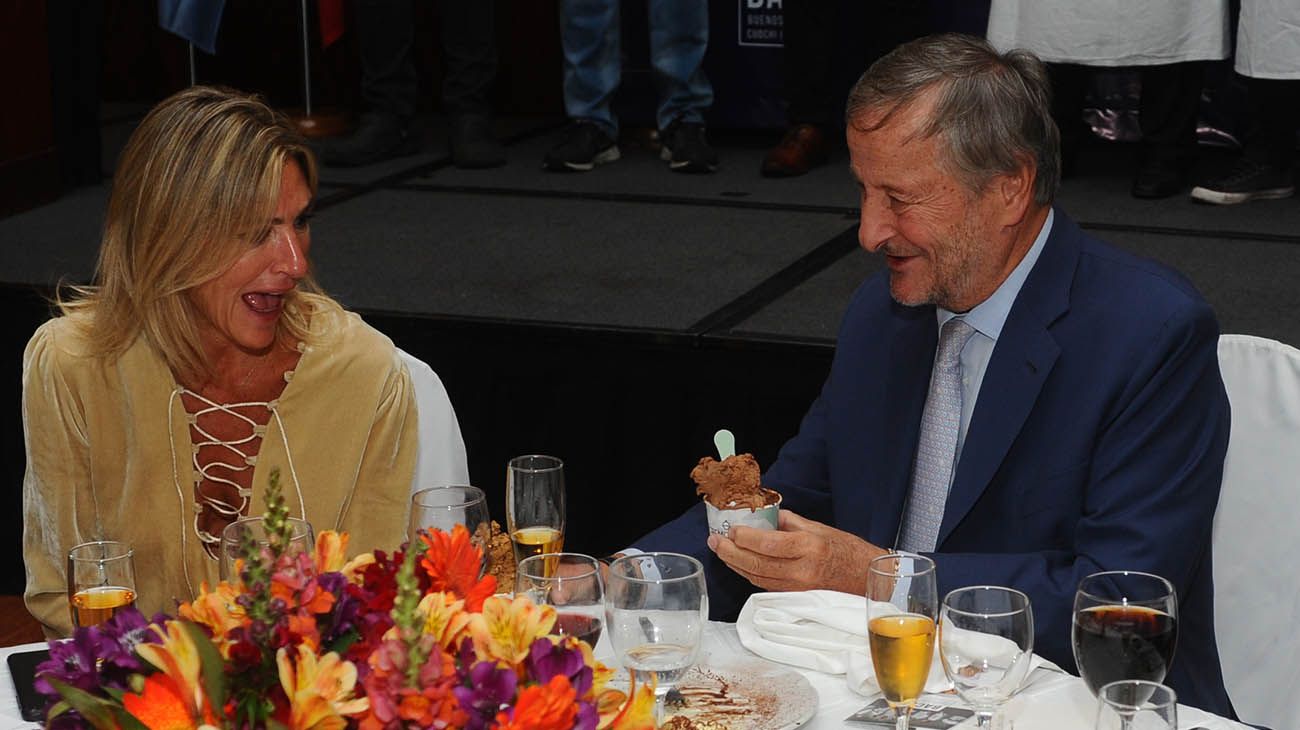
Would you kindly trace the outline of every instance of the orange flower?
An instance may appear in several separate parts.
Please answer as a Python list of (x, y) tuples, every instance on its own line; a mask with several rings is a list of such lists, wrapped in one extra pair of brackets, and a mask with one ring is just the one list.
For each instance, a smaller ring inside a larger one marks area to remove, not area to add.
[(123, 695), (122, 702), (125, 710), (151, 730), (193, 730), (197, 725), (190, 713), (184, 692), (174, 679), (164, 673), (155, 673), (146, 679), (141, 694), (127, 692)]
[(485, 599), (496, 592), (496, 578), (488, 574), (479, 579), (482, 556), (482, 551), (471, 542), (468, 530), (462, 525), (456, 525), (450, 534), (438, 530), (424, 531), (419, 535), (428, 548), (420, 563), (431, 580), (430, 592), (450, 591), (465, 601), (466, 610), (476, 612), (480, 610)]
[(345, 566), (345, 556), (349, 537), (348, 533), (341, 533), (331, 530), (324, 530), (317, 537), (314, 556), (316, 573), (341, 572)]
[(624, 702), (624, 695), (616, 690), (606, 690), (598, 696), (596, 704), (600, 718), (597, 727), (601, 730), (646, 730), (655, 728), (654, 712), (655, 708), (654, 686), (643, 684), (638, 688), (634, 675), (631, 681), (630, 694)]
[(136, 650), (140, 657), (160, 670), (172, 681), (178, 697), (185, 705), (188, 716), (192, 718), (210, 714), (209, 701), (203, 690), (201, 673), (202, 669), (198, 648), (180, 621), (166, 621), (165, 628), (155, 625), (150, 628), (162, 639), (161, 643), (142, 643), (137, 645)]
[(356, 667), (350, 662), (340, 660), (339, 655), (331, 651), (318, 659), (314, 653), (300, 649), (291, 660), (286, 649), (280, 647), (276, 656), (280, 682), (290, 703), (290, 730), (342, 730), (346, 725), (345, 717), (363, 713), (370, 707), (367, 699), (352, 699), (357, 678)]
[(504, 662), (513, 667), (518, 667), (528, 655), (534, 641), (549, 634), (556, 621), (556, 613), (553, 606), (537, 606), (526, 597), (521, 595), (512, 600), (501, 596), (494, 596), (484, 601), (481, 612), (472, 616), (469, 625), (469, 630), (474, 642), (474, 648), (479, 660), (493, 659)]
[(210, 589), (206, 581), (201, 584), (199, 595), (192, 602), (180, 604), (179, 617), (209, 628), (215, 644), (224, 658), (228, 659), (230, 644), (225, 637), (232, 630), (247, 623), (246, 611), (236, 601), (241, 592), (238, 587), (224, 581), (218, 583), (215, 589)]
[(533, 685), (520, 692), (515, 704), (512, 718), (502, 711), (497, 714), (496, 721), (500, 730), (568, 730), (573, 727), (577, 716), (576, 692), (566, 675), (555, 675), (547, 685)]
[(463, 610), (464, 601), (456, 600), (453, 594), (438, 592), (425, 595), (418, 605), (418, 610), (426, 617), (422, 632), (433, 637), (438, 646), (453, 653), (459, 646), (462, 638), (468, 635), (471, 616)]

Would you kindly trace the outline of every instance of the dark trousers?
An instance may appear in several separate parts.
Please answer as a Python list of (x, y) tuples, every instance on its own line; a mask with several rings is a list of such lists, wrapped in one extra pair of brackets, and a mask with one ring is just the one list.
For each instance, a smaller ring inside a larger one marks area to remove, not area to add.
[(1252, 120), (1252, 129), (1247, 138), (1245, 146), (1245, 154), (1254, 161), (1274, 166), (1291, 167), (1295, 158), (1297, 129), (1300, 125), (1300, 80), (1282, 80), (1247, 78), (1248, 102)]
[[(362, 76), (362, 98), (368, 109), (375, 113), (397, 117), (404, 123), (409, 122), (418, 108), (418, 80), (413, 54), (415, 25), (412, 0), (357, 0), (355, 7)], [(494, 38), (494, 3), (490, 0), (443, 0), (439, 3), (441, 11), (441, 37), (445, 70), (441, 96), (442, 110), (451, 115), (490, 114), (489, 92), (496, 73), (497, 59)]]

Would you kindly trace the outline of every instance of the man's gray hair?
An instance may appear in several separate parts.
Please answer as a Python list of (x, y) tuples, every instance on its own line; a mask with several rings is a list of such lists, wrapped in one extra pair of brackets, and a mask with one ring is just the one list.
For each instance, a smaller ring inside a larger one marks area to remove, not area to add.
[(950, 33), (925, 37), (900, 46), (871, 65), (854, 86), (847, 100), (846, 123), (850, 127), (867, 133), (884, 125), (899, 111), (933, 88), (939, 90), (933, 113), (919, 132), (923, 137), (938, 135), (946, 148), (940, 163), (972, 192), (980, 192), (995, 175), (1014, 173), (1031, 160), (1035, 167), (1034, 201), (1045, 206), (1053, 201), (1060, 179), (1060, 135), (1050, 113), (1051, 89), (1045, 66), (1031, 53), (1020, 49), (1001, 54), (982, 38)]

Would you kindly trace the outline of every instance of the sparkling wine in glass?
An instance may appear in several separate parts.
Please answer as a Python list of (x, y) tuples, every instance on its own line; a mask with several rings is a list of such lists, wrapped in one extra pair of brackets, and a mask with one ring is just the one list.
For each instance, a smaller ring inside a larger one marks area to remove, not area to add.
[(555, 633), (575, 636), (594, 648), (600, 638), (604, 622), (604, 590), (599, 563), (594, 557), (575, 553), (548, 553), (525, 558), (516, 569), (515, 596), (526, 595), (537, 605), (548, 605), (555, 608), (557, 615)]
[(895, 730), (908, 730), (910, 714), (927, 681), (934, 652), (938, 598), (934, 562), (924, 556), (892, 553), (877, 557), (868, 565), (867, 610), (869, 647), (878, 684), (885, 699), (895, 714)]
[(940, 610), (939, 649), (945, 673), (958, 692), (975, 710), (978, 727), (983, 730), (993, 726), (993, 718), (999, 708), (1021, 685), (1029, 671), (1032, 659), (1034, 628), (1030, 600), (1024, 593), (1008, 588), (992, 586), (972, 586), (951, 591), (944, 599)]
[(421, 530), (435, 530), (450, 533), (456, 525), (463, 525), (469, 531), (471, 542), (482, 551), (480, 575), (486, 572), (490, 558), (488, 549), (491, 538), (491, 522), (485, 493), (477, 487), (465, 485), (441, 485), (420, 490), (412, 495), (408, 529), (408, 540), (415, 542)]
[(136, 587), (133, 562), (133, 552), (129, 545), (114, 541), (94, 541), (80, 544), (70, 549), (67, 560), (68, 599), (73, 627), (88, 627), (106, 622), (120, 611), (133, 605), (136, 599)]
[[(225, 527), (222, 531), (219, 559), (219, 576), (222, 581), (235, 582), (239, 580), (243, 557), (242, 546), (244, 541), (248, 539), (255, 540), (259, 550), (269, 549), (270, 542), (263, 517), (247, 517), (236, 520)], [(288, 517), (284, 520), (291, 525), (291, 538), (288, 550), (289, 554), (311, 553), (315, 546), (314, 530), (305, 519)]]
[(1164, 578), (1151, 574), (1126, 571), (1111, 571), (1092, 574), (1081, 581), (1075, 596), (1072, 633), (1073, 652), (1080, 674), (1095, 696), (1103, 685), (1119, 680), (1146, 680), (1156, 683), (1163, 681), (1173, 657), (1177, 640), (1177, 597), (1173, 586)]
[(566, 517), (566, 496), (563, 461), (555, 457), (543, 455), (526, 455), (512, 458), (508, 464), (506, 488), (507, 526), (513, 546), (516, 564), (529, 556), (562, 552)]
[(1177, 730), (1177, 699), (1175, 691), (1165, 685), (1143, 680), (1122, 680), (1103, 685), (1098, 691), (1098, 711), (1094, 730)]
[(620, 557), (609, 566), (605, 605), (606, 630), (616, 654), (638, 683), (650, 683), (655, 686), (656, 706), (656, 722), (662, 720), (665, 696), (696, 662), (708, 613), (708, 602), (703, 569), (699, 561), (692, 557), (673, 553), (642, 553)]

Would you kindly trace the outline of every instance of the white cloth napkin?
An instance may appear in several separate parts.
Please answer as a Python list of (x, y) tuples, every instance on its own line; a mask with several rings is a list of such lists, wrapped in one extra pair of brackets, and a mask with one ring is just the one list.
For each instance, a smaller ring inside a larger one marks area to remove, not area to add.
[[(736, 628), (742, 644), (752, 652), (770, 660), (832, 674), (845, 674), (849, 687), (859, 694), (870, 695), (879, 692), (871, 662), (867, 637), (867, 600), (864, 596), (821, 590), (799, 592), (756, 593), (749, 598), (738, 618)], [(936, 651), (926, 687), (926, 692), (942, 692), (951, 688)]]

